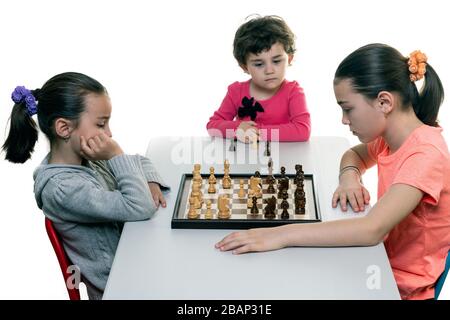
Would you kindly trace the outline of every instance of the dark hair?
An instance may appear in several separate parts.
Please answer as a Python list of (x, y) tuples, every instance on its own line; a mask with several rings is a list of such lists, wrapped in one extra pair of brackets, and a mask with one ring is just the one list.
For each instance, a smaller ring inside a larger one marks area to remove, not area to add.
[(257, 54), (269, 49), (277, 42), (282, 44), (287, 54), (294, 54), (295, 50), (295, 36), (283, 19), (280, 17), (271, 15), (273, 16), (258, 16), (248, 21), (239, 27), (235, 35), (233, 46), (234, 48), (233, 52), (234, 56), (240, 65), (245, 65), (247, 57), (250, 53)]
[(418, 118), (424, 123), (431, 126), (437, 126), (437, 115), (444, 98), (444, 90), (441, 82), (435, 70), (427, 62), (423, 86), (419, 92), (415, 83), (410, 80), (410, 73), (408, 67), (408, 58), (404, 57), (399, 51), (387, 45), (381, 44), (369, 44), (358, 49), (350, 54), (341, 62), (336, 71), (335, 76), (335, 83), (345, 79), (349, 79), (354, 90), (369, 99), (375, 99), (381, 91), (397, 92), (401, 97), (403, 109), (412, 106)]
[[(56, 138), (56, 134), (54, 130), (54, 121), (58, 118), (62, 118), (74, 120), (76, 124), (81, 114), (85, 109), (85, 96), (90, 93), (103, 94), (107, 94), (106, 88), (96, 80), (81, 73), (67, 72), (55, 76), (50, 79), (43, 85), (41, 89), (31, 90), (31, 91), (37, 102), (37, 114), (39, 126), (43, 133), (47, 136), (51, 144)], [(37, 127), (35, 122), (28, 113), (25, 102), (21, 102), (14, 105), (10, 118), (10, 127), (8, 136), (2, 148), (6, 153), (5, 158), (11, 162), (16, 163), (23, 163), (30, 158), (38, 138), (38, 134)]]

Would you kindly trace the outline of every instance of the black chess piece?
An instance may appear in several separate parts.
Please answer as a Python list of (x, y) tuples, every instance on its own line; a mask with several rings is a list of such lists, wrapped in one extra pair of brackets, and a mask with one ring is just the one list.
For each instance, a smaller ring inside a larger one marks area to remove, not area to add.
[(302, 185), (297, 185), (297, 187), (294, 194), (295, 199), (300, 199), (305, 198), (305, 193)]
[(294, 199), (295, 209), (295, 214), (305, 214), (305, 199), (303, 198), (296, 198)]
[(284, 166), (283, 166), (280, 168), (281, 178), (286, 178), (286, 172), (285, 172), (286, 170)]
[(266, 141), (266, 146), (264, 154), (264, 156), (268, 156), (267, 157), (271, 156), (270, 143), (270, 141)]
[(259, 171), (255, 171), (254, 177), (258, 178), (262, 177), (261, 176)]
[(264, 209), (264, 217), (267, 219), (274, 219), (276, 215), (275, 213), (276, 207), (276, 203), (277, 201), (275, 197), (273, 195), (272, 197), (265, 200), (265, 203), (267, 203), (266, 207)]
[(283, 210), (280, 217), (281, 217), (281, 219), (285, 220), (289, 219), (289, 214), (287, 210), (288, 209), (284, 209), (283, 207)]
[(288, 196), (288, 194), (286, 190), (283, 193), (282, 197), (283, 199), (280, 205), (281, 209), (283, 209), (281, 216), (282, 219), (287, 219), (289, 218), (289, 214), (287, 210), (289, 208), (289, 204), (287, 200)]
[(267, 183), (269, 184), (267, 191), (267, 193), (272, 194), (276, 193), (275, 192), (274, 184), (275, 180), (273, 176), (269, 176), (267, 179)]
[(281, 177), (278, 181), (278, 193), (277, 197), (281, 199), (284, 191), (287, 191), (289, 188), (289, 179), (286, 177), (282, 178)]
[(251, 211), (250, 211), (252, 215), (256, 215), (259, 214), (259, 210), (257, 206), (257, 199), (254, 195), (254, 197), (252, 197), (253, 205), (252, 203)]

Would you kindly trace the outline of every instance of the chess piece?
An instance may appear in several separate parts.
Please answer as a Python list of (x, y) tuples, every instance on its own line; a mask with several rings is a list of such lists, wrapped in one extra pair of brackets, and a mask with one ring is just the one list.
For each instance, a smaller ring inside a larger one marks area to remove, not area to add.
[(295, 214), (305, 214), (305, 200), (300, 198), (294, 200), (295, 208)]
[(299, 184), (303, 185), (304, 175), (303, 168), (302, 170), (302, 165), (296, 164), (298, 165), (295, 165), (296, 174), (294, 179), (294, 183), (297, 185), (299, 185)]
[(253, 176), (251, 177), (250, 178), (250, 189), (253, 190), (255, 196), (258, 198), (262, 197), (262, 191), (261, 178), (258, 178)]
[(203, 203), (203, 199), (201, 194), (200, 189), (198, 184), (193, 184), (191, 193), (191, 197), (193, 197), (197, 199), (196, 205), (196, 209), (200, 209)]
[(267, 193), (272, 194), (276, 193), (275, 192), (274, 184), (275, 182), (275, 178), (272, 176), (268, 176), (267, 180), (266, 181), (269, 185), (267, 191)]
[(216, 178), (214, 174), (215, 174), (214, 169), (214, 167), (210, 167), (210, 175), (208, 179), (208, 182), (211, 184), (215, 184), (216, 182)]
[(209, 184), (208, 191), (209, 194), (212, 194), (216, 193), (216, 189), (215, 184), (210, 182)]
[(230, 168), (230, 164), (228, 160), (229, 159), (225, 159), (224, 164), (224, 172), (227, 171), (229, 172)]
[(271, 156), (270, 143), (270, 141), (266, 141), (265, 147), (266, 146), (264, 154), (264, 156), (268, 156), (267, 157)]
[(238, 193), (238, 197), (242, 199), (243, 198), (245, 197), (244, 182), (245, 181), (241, 179), (240, 182), (240, 188)]
[(258, 197), (254, 196), (252, 198), (252, 206), (250, 211), (251, 215), (255, 215), (259, 214), (259, 210), (257, 206), (257, 198)]
[(302, 184), (298, 184), (295, 193), (294, 201), (295, 209), (295, 214), (305, 214), (305, 206), (306, 200), (305, 193), (303, 189), (303, 185)]
[(252, 206), (252, 199), (254, 196), (254, 192), (251, 188), (250, 190), (249, 188), (248, 193), (247, 208), (251, 208)]
[(273, 174), (273, 163), (272, 158), (269, 158), (268, 165), (268, 172), (269, 176), (272, 176)]
[(189, 200), (189, 204), (188, 219), (196, 219), (200, 216), (199, 215), (195, 206), (196, 200), (196, 198), (192, 197), (190, 197)]
[(193, 181), (197, 182), (198, 183), (202, 184), (202, 178), (200, 172), (201, 166), (200, 164), (196, 164), (194, 165), (193, 176)]
[(229, 219), (231, 215), (230, 208), (228, 207), (229, 203), (229, 199), (228, 199), (227, 195), (219, 195), (218, 200), (218, 218), (221, 219)]
[(265, 199), (265, 203), (267, 203), (266, 207), (264, 209), (264, 218), (269, 219), (274, 219), (276, 215), (275, 213), (277, 200), (276, 199), (273, 195), (271, 198)]
[(213, 217), (213, 215), (211, 207), (212, 205), (211, 200), (207, 200), (206, 205), (206, 209), (207, 207), (205, 214), (205, 219), (212, 219)]
[(230, 165), (227, 159), (226, 161), (225, 159), (224, 164), (224, 176), (222, 180), (222, 185), (224, 189), (230, 189), (231, 187), (231, 179), (229, 175)]
[(286, 172), (285, 172), (286, 170), (284, 166), (283, 165), (280, 169), (281, 177), (282, 179), (286, 178)]
[(281, 216), (282, 219), (289, 219), (289, 214), (287, 210), (289, 208), (289, 204), (287, 200), (288, 196), (288, 194), (286, 190), (285, 190), (282, 195), (283, 199), (280, 205), (280, 208), (283, 209)]
[(222, 187), (225, 189), (230, 189), (231, 187), (231, 178), (227, 175), (225, 175), (222, 180)]

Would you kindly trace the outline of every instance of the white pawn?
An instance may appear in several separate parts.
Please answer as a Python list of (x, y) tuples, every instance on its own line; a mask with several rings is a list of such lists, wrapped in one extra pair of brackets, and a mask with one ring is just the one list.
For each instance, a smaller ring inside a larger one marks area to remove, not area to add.
[(210, 175), (208, 180), (210, 184), (215, 184), (216, 182), (216, 178), (214, 174), (214, 167), (210, 167)]
[(193, 197), (190, 197), (189, 199), (189, 203), (190, 205), (188, 215), (188, 219), (197, 219), (199, 215), (196, 208), (196, 203), (197, 199)]
[(240, 188), (238, 193), (238, 197), (240, 198), (244, 198), (245, 196), (244, 184), (244, 180), (241, 179), (240, 182)]
[(212, 206), (211, 200), (207, 200), (206, 205), (207, 208), (205, 214), (205, 219), (212, 219), (213, 217), (212, 209), (211, 208), (211, 204)]
[(209, 186), (208, 191), (209, 194), (213, 194), (216, 193), (216, 189), (215, 184), (210, 182)]

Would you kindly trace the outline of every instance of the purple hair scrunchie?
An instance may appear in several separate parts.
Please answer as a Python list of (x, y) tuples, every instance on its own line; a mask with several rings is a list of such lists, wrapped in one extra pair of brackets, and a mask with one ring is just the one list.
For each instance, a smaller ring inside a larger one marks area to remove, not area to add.
[(28, 113), (30, 117), (37, 113), (37, 105), (36, 100), (31, 91), (26, 88), (23, 86), (17, 86), (12, 93), (11, 97), (14, 103), (18, 104), (19, 103), (25, 102), (27, 110), (27, 114)]

